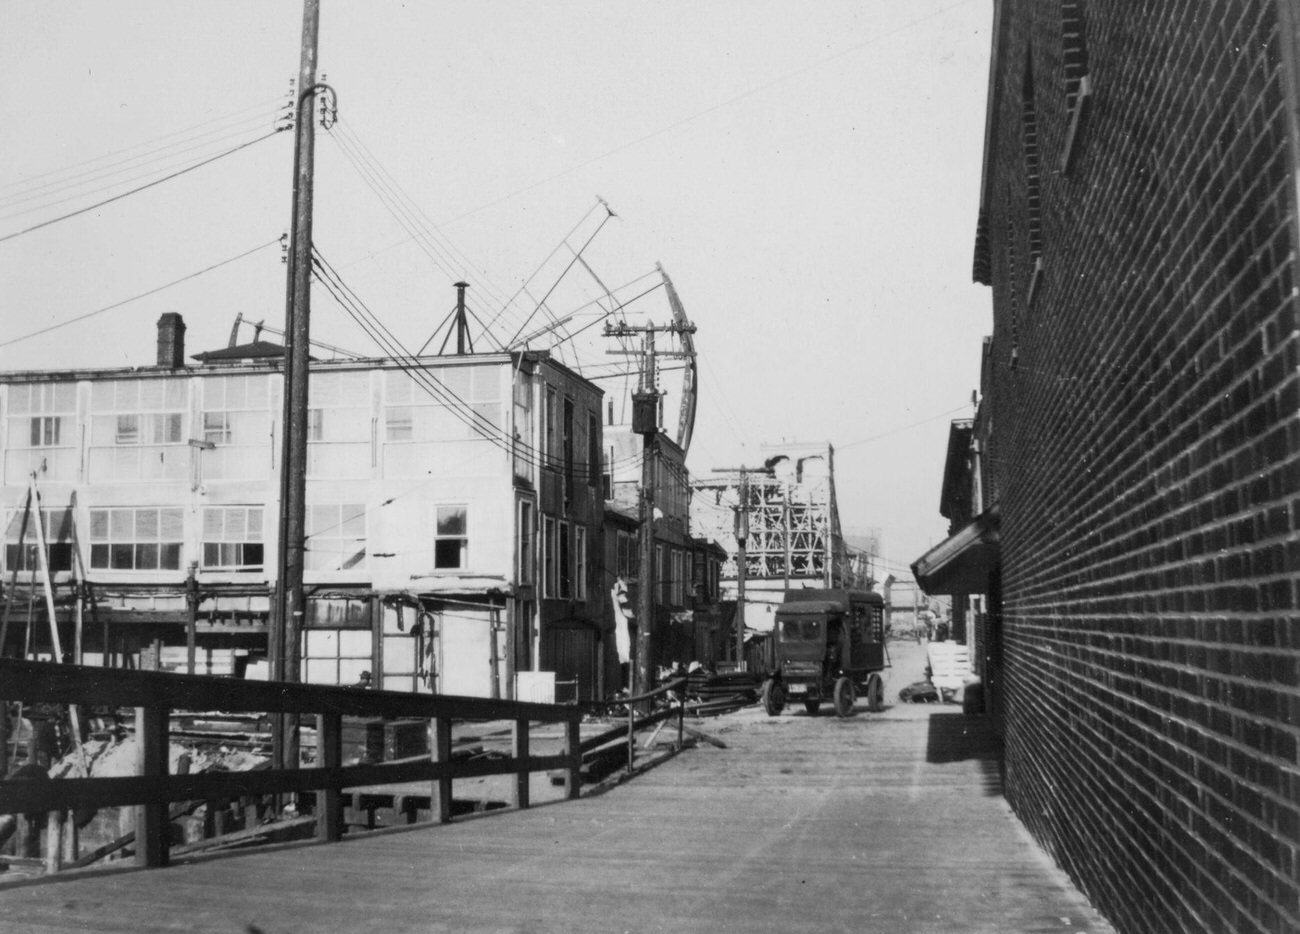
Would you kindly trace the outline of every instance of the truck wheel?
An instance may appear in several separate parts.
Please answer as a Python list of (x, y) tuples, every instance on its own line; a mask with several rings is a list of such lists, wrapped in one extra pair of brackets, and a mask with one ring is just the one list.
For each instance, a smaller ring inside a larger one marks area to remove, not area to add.
[(834, 687), (834, 708), (838, 716), (846, 717), (852, 714), (856, 698), (852, 681), (846, 677), (841, 677), (836, 680)]
[(873, 673), (868, 676), (865, 689), (867, 708), (870, 712), (881, 712), (883, 705), (883, 683), (878, 674)]
[(806, 712), (811, 716), (815, 716), (819, 713), (820, 701), (814, 700), (806, 700), (804, 704)]
[(781, 713), (785, 705), (785, 692), (782, 686), (770, 680), (765, 683), (763, 693), (764, 709), (769, 716), (775, 716)]

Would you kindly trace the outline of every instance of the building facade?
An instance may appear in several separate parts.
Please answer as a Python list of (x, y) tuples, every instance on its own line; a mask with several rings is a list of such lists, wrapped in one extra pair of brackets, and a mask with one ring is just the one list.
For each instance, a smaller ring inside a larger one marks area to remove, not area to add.
[[(716, 636), (723, 626), (719, 579), (724, 552), (715, 542), (691, 537), (692, 486), (684, 449), (661, 431), (653, 448), (651, 521), (653, 525), (652, 573), (653, 577), (651, 650), (653, 667), (664, 667), (696, 661), (711, 662), (719, 659)], [(626, 424), (606, 427), (608, 482), (605, 567), (610, 586), (610, 618), (618, 629), (619, 663), (629, 664), (638, 625), (636, 616), (642, 579), (640, 541), (643, 464), (647, 455), (643, 439)]]
[(949, 543), (954, 571), (983, 532), (996, 531), (997, 565), (984, 570), (989, 600), (987, 672), (996, 725), (1005, 741), (1005, 795), (1026, 825), (1120, 930), (1131, 932), (1300, 930), (1300, 767), (1300, 330), (1297, 326), (1300, 145), (1297, 10), (1285, 0), (1186, 3), (1161, 0), (997, 0), (974, 278), (993, 289), (993, 333), (985, 348), (982, 400), (971, 438), (979, 447), (980, 506)]
[[(598, 631), (602, 598), (595, 581), (602, 521), (600, 391), (541, 352), (313, 362), (310, 372), (304, 574), (308, 602), (301, 648), (304, 681), (353, 684), (364, 669), (387, 689), (512, 697), (520, 673), (544, 671), (595, 681), (595, 639), (565, 635)], [(200, 355), (204, 363), (184, 365), (180, 316), (163, 315), (156, 367), (0, 374), (0, 499), (7, 511), (4, 567), (9, 605), (42, 604), (47, 559), (58, 627), (8, 628), (5, 653), (52, 653), (56, 633), (65, 653), (96, 663), (266, 677), (268, 624), (278, 540), (282, 379), (278, 352), (262, 343)], [(22, 517), (31, 490), (39, 494), (46, 557)]]

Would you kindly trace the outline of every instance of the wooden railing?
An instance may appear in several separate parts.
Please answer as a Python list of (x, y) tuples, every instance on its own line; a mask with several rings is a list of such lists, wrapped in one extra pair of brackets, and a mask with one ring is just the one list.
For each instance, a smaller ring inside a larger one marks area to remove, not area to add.
[[(169, 813), (172, 802), (227, 800), (262, 795), (315, 794), (316, 836), (333, 842), (343, 835), (342, 791), (348, 787), (429, 781), (432, 812), (441, 823), (452, 820), (452, 780), (490, 775), (513, 774), (515, 805), (529, 807), (529, 776), (533, 772), (559, 770), (564, 774), (565, 798), (578, 797), (583, 751), (610, 743), (610, 737), (579, 741), (582, 707), (221, 678), (0, 659), (0, 701), (135, 708), (140, 774), (127, 777), (69, 778), (46, 782), (0, 781), (0, 814), (56, 814), (101, 807), (136, 807), (135, 858), (137, 865), (162, 866), (169, 862)], [(184, 710), (317, 716), (317, 765), (303, 768), (168, 775), (170, 713)], [(429, 721), (431, 757), (412, 761), (343, 766), (342, 725), (344, 716), (423, 719)], [(505, 720), (513, 723), (512, 753), (508, 758), (452, 760), (452, 724), (454, 720)], [(556, 755), (532, 755), (528, 732), (532, 722), (565, 724), (562, 751)], [(675, 712), (671, 710), (629, 724), (655, 722)]]
[[(676, 750), (682, 749), (685, 729), (686, 695), (687, 679), (683, 677), (666, 683), (646, 693), (610, 702), (591, 702), (581, 705), (583, 709), (593, 712), (606, 712), (612, 704), (626, 707), (626, 723), (580, 742), (579, 751), (585, 754), (616, 741), (625, 739), (627, 752), (626, 767), (630, 773), (635, 767), (635, 735), (637, 731), (659, 724), (673, 717), (677, 717), (677, 733)], [(641, 708), (650, 709), (658, 698), (669, 698), (676, 693), (676, 704), (638, 717), (637, 712)]]

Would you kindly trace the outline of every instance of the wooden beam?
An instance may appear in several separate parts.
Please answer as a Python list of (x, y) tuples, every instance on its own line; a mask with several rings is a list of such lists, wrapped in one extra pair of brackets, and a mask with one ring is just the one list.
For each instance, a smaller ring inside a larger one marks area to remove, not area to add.
[[(341, 787), (332, 783), (316, 794), (317, 820), (317, 834), (321, 839), (332, 842), (341, 839), (343, 832), (343, 821)], [(336, 714), (319, 714), (317, 718), (317, 762), (324, 770), (338, 769), (342, 762), (342, 718)]]
[[(437, 764), (445, 764), (451, 760), (452, 724), (450, 718), (440, 717), (433, 720), (430, 726), (431, 731), (430, 744), (433, 762)], [(451, 819), (453, 789), (450, 775), (438, 777), (433, 783), (431, 790), (432, 803), (431, 807), (439, 823), (449, 823)]]
[(347, 716), (381, 716), (420, 719), (436, 717), (478, 720), (512, 720), (520, 716), (549, 723), (582, 716), (576, 707), (483, 698), (371, 690), (362, 691), (348, 687), (242, 680), (162, 672), (65, 665), (0, 658), (0, 698), (50, 703), (135, 707), (159, 705), (174, 709), (299, 713), (332, 712)]
[[(138, 773), (144, 777), (161, 777), (167, 775), (169, 754), (168, 713), (166, 708), (151, 707), (136, 709), (136, 739), (138, 747)], [(151, 868), (164, 866), (168, 863), (170, 823), (167, 818), (169, 809), (166, 801), (155, 799), (136, 807), (135, 812), (137, 846), (135, 860), (137, 865)]]
[(518, 808), (525, 809), (529, 807), (530, 778), (529, 747), (529, 721), (525, 718), (514, 720), (513, 731), (513, 756), (521, 765), (515, 777), (515, 803)]

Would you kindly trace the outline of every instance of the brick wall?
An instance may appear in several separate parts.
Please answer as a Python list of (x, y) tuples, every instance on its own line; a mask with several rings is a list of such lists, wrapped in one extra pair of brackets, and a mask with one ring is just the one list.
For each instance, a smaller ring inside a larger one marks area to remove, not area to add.
[[(1123, 932), (1300, 931), (1300, 428), (1300, 337), (1297, 330), (1296, 104), (1296, 6), (1288, 0), (1002, 0), (977, 271), (990, 269), (996, 313), (985, 382), (986, 464), (1001, 507), (1003, 613), (998, 633), (995, 711), (1005, 740), (1007, 796), (1024, 822)], [(1042, 268), (1035, 283), (1033, 245), (1040, 235)], [(1079, 59), (1086, 63), (1088, 95), (1079, 95)]]

